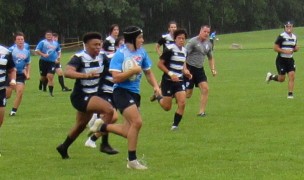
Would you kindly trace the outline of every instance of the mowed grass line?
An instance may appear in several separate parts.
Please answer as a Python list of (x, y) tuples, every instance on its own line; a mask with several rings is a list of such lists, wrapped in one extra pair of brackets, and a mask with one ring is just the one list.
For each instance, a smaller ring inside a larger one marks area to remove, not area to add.
[[(38, 91), (38, 57), (34, 56), (32, 60), (32, 75), (31, 80), (27, 82), (27, 87), (23, 101), (15, 117), (8, 116), (13, 100), (9, 100), (4, 123), (0, 130), (0, 151), (2, 155), (0, 159), (0, 179), (90, 179), (94, 178), (111, 179), (299, 179), (303, 178), (303, 146), (301, 142), (303, 135), (303, 108), (302, 104), (304, 97), (302, 87), (304, 79), (303, 63), (302, 59), (303, 55), (301, 51), (295, 54), (297, 66), (295, 94), (295, 99), (287, 100), (287, 82), (265, 84), (264, 79), (267, 71), (275, 72), (274, 60), (276, 55), (271, 48), (276, 35), (280, 30), (222, 35), (216, 45), (215, 54), (218, 76), (213, 78), (206, 63), (206, 70), (210, 87), (210, 93), (206, 118), (196, 118), (199, 104), (199, 92), (196, 88), (192, 98), (188, 100), (186, 110), (178, 132), (171, 132), (170, 129), (176, 104), (169, 113), (164, 111), (157, 104), (149, 101), (152, 90), (144, 78), (142, 85), (142, 101), (141, 110), (143, 118), (143, 126), (140, 134), (138, 148), (138, 157), (143, 159), (150, 169), (143, 172), (126, 169), (127, 145), (126, 140), (115, 135), (110, 136), (110, 143), (121, 152), (117, 155), (111, 157), (101, 153), (96, 149), (90, 149), (83, 146), (87, 137), (86, 132), (80, 135), (69, 150), (70, 160), (63, 161), (54, 148), (64, 140), (75, 120), (75, 111), (70, 104), (69, 93), (61, 92), (56, 78), (55, 91), (55, 97), (51, 98), (47, 93)], [(161, 74), (156, 66), (157, 60), (153, 45), (146, 46), (154, 65), (153, 70), (160, 81)], [(229, 45), (237, 40), (243, 43), (244, 50), (230, 50)], [(72, 53), (64, 53), (62, 65), (65, 65)], [(66, 78), (66, 84), (71, 88), (74, 81)]]

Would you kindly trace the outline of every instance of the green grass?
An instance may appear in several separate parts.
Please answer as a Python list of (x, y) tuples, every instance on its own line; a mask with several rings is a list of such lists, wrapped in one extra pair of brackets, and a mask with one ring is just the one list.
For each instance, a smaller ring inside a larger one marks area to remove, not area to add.
[[(109, 156), (101, 153), (96, 149), (90, 149), (83, 146), (86, 139), (86, 133), (81, 134), (69, 150), (71, 160), (62, 160), (54, 148), (63, 141), (75, 120), (75, 111), (70, 104), (69, 93), (61, 92), (56, 78), (55, 97), (51, 98), (48, 94), (38, 91), (38, 56), (32, 57), (32, 63), (31, 80), (27, 82), (26, 90), (23, 101), (15, 117), (8, 116), (13, 99), (9, 99), (4, 123), (0, 130), (0, 179), (149, 179), (303, 179), (304, 175), (303, 171), (304, 149), (302, 142), (304, 132), (303, 116), (304, 118), (303, 103), (304, 64), (302, 60), (303, 54), (301, 50), (295, 54), (297, 69), (295, 87), (295, 99), (287, 100), (287, 82), (266, 84), (263, 79), (268, 71), (276, 72), (274, 62), (276, 54), (272, 49), (274, 40), (281, 30), (265, 31), (220, 35), (216, 44), (215, 57), (218, 76), (213, 78), (206, 63), (206, 69), (210, 87), (210, 93), (207, 108), (207, 118), (197, 118), (199, 93), (196, 88), (192, 98), (188, 100), (185, 113), (178, 132), (171, 132), (170, 127), (176, 106), (169, 112), (163, 111), (157, 103), (150, 103), (149, 100), (152, 90), (144, 79), (142, 85), (142, 103), (141, 108), (144, 124), (140, 133), (137, 153), (139, 158), (143, 156), (149, 167), (148, 171), (134, 171), (126, 169), (127, 145), (126, 140), (116, 135), (110, 135), (110, 143), (121, 152), (117, 155)], [(157, 56), (154, 50), (154, 44), (146, 45), (146, 47), (155, 66), (157, 60)], [(243, 46), (243, 50), (232, 50), (228, 47), (233, 43), (237, 43)], [(303, 28), (296, 28), (295, 32), (298, 36), (302, 47)], [(63, 64), (67, 62), (72, 53), (64, 53)], [(160, 72), (154, 65), (153, 69), (158, 79), (162, 76)], [(73, 81), (66, 78), (66, 84), (72, 88)]]

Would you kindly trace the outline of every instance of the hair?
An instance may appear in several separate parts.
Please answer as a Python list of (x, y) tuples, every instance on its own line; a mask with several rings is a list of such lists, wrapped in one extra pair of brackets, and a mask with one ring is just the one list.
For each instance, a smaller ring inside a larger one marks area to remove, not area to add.
[(169, 28), (171, 24), (173, 24), (177, 25), (176, 21), (172, 21), (174, 20), (170, 21), (169, 21), (168, 26)]
[(88, 32), (84, 34), (83, 37), (83, 42), (86, 43), (92, 39), (97, 39), (102, 40), (102, 35), (100, 33), (96, 32)]
[(185, 29), (178, 29), (175, 31), (174, 32), (173, 36), (174, 34), (174, 41), (177, 37), (178, 36), (182, 34), (186, 35), (185, 36), (186, 39), (187, 37), (187, 33)]
[(119, 28), (119, 25), (117, 24), (112, 24), (109, 29), (109, 34), (111, 34), (116, 26), (117, 27)]
[(53, 36), (58, 37), (60, 36), (56, 33), (52, 33)]
[(52, 30), (48, 30), (44, 33), (46, 34), (49, 33), (53, 34)]
[(119, 46), (119, 42), (122, 40), (124, 40), (124, 37), (123, 36), (119, 36), (115, 41), (115, 46)]
[(212, 29), (211, 28), (211, 26), (207, 25), (203, 25), (202, 24), (201, 29), (205, 27), (208, 28)]
[(25, 36), (23, 32), (19, 31), (17, 31), (14, 35), (14, 37), (21, 36), (25, 37), (23, 36)]

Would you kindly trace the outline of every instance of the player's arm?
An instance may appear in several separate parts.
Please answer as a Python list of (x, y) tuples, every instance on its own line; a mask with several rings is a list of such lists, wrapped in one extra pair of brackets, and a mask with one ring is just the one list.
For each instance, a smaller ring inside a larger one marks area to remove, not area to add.
[(165, 51), (160, 57), (160, 60), (159, 60), (157, 65), (159, 69), (165, 73), (170, 77), (172, 81), (179, 81), (179, 79), (173, 72), (168, 70), (169, 69), (165, 66), (165, 62), (168, 61), (170, 61), (170, 59), (172, 55), (172, 51), (171, 50), (167, 50), (169, 51)]
[(213, 76), (215, 76), (217, 73), (215, 66), (215, 61), (213, 56), (208, 56), (208, 58), (209, 66)]
[(27, 80), (31, 79), (30, 78), (30, 66), (31, 68), (30, 64), (27, 64), (25, 67), (24, 73)]
[(154, 74), (151, 70), (152, 69), (147, 69), (149, 70), (144, 70), (144, 73), (149, 84), (153, 87), (154, 91), (157, 96), (161, 96), (161, 91), (158, 84)]

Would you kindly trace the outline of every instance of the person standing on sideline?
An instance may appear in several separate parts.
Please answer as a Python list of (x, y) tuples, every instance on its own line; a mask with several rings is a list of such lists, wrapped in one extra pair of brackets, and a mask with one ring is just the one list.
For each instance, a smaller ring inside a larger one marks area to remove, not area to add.
[[(63, 72), (62, 67), (60, 62), (61, 58), (61, 56), (58, 56), (57, 60), (55, 62), (55, 71), (58, 76), (58, 80), (63, 92), (71, 91), (71, 89), (65, 86)], [(59, 35), (57, 33), (53, 33), (53, 41), (59, 42), (58, 41)]]
[(74, 142), (81, 132), (85, 129), (87, 124), (91, 118), (93, 113), (102, 114), (104, 122), (109, 122), (112, 120), (113, 112), (113, 108), (110, 103), (103, 99), (96, 95), (97, 94), (99, 83), (104, 66), (103, 62), (104, 60), (100, 53), (102, 41), (102, 37), (100, 33), (94, 32), (89, 32), (84, 35), (83, 40), (85, 46), (85, 50), (75, 54), (68, 63), (65, 69), (65, 73), (64, 74), (66, 78), (76, 79), (73, 90), (70, 97), (72, 105), (77, 111), (76, 118), (76, 122), (73, 128), (71, 129), (66, 138), (65, 141), (56, 148), (59, 153), (63, 159), (69, 159), (68, 150), (69, 146)]
[(293, 57), (293, 53), (298, 51), (299, 50), (299, 46), (297, 44), (297, 38), (295, 34), (293, 34), (293, 22), (289, 21), (284, 24), (284, 32), (279, 35), (276, 40), (274, 45), (274, 49), (277, 53), (276, 62), (276, 66), (278, 74), (278, 75), (273, 74), (269, 71), (266, 75), (266, 81), (268, 84), (271, 80), (279, 82), (284, 82), (285, 80), (286, 75), (287, 73), (289, 79), (288, 86), (288, 93), (287, 98), (289, 99), (293, 99), (294, 97), (293, 91), (294, 91), (295, 72), (296, 70), (295, 62)]
[[(57, 59), (61, 56), (61, 51), (60, 46), (57, 42), (53, 40), (53, 35), (52, 31), (48, 30), (45, 34), (45, 39), (40, 41), (37, 46), (35, 50), (37, 54), (41, 56), (39, 62), (40, 75), (41, 75), (40, 81), (42, 81), (42, 85), (46, 88), (46, 85), (48, 86), (50, 95), (53, 97), (54, 79), (55, 68), (56, 64), (55, 63)], [(42, 90), (46, 91), (46, 89)]]
[(208, 88), (207, 76), (206, 76), (203, 64), (206, 56), (208, 57), (209, 65), (212, 74), (214, 77), (217, 73), (215, 66), (215, 62), (212, 51), (212, 45), (209, 40), (210, 28), (208, 25), (203, 25), (200, 30), (199, 35), (190, 39), (186, 46), (187, 51), (188, 55), (186, 60), (186, 64), (188, 69), (192, 75), (192, 79), (185, 78), (187, 99), (192, 96), (194, 86), (199, 87), (201, 95), (200, 96), (200, 107), (199, 111), (198, 116), (202, 117), (206, 116), (205, 110), (208, 98), (209, 86)]
[(17, 70), (16, 79), (16, 85), (12, 86), (8, 86), (6, 89), (6, 97), (7, 99), (11, 97), (12, 91), (15, 90), (16, 92), (16, 97), (14, 101), (13, 107), (9, 115), (11, 116), (15, 116), (19, 106), (21, 103), (25, 86), (25, 81), (30, 79), (30, 61), (31, 63), (30, 56), (30, 50), (25, 47), (24, 34), (21, 32), (17, 32), (15, 35), (15, 45), (11, 46), (9, 49), (12, 55), (12, 58), (14, 62), (15, 66)]
[[(113, 98), (117, 108), (123, 116), (124, 122), (121, 124), (104, 124), (100, 121), (96, 120), (94, 124), (90, 129), (92, 132), (97, 131), (104, 133), (111, 132), (127, 138), (128, 142), (128, 157), (127, 168), (134, 169), (138, 169), (143, 170), (148, 168), (137, 160), (136, 152), (139, 133), (142, 125), (142, 118), (139, 111), (140, 103), (140, 83), (143, 71), (149, 83), (153, 88), (157, 95), (161, 95), (161, 93), (154, 75), (151, 69), (151, 61), (146, 52), (142, 46), (144, 41), (143, 36), (143, 32), (139, 27), (133, 26), (129, 26), (124, 31), (125, 45), (117, 50), (110, 63), (110, 67), (109, 69), (113, 77), (114, 85)], [(134, 66), (127, 71), (123, 71), (123, 62), (127, 60), (132, 60)], [(129, 79), (135, 76), (135, 79)]]
[(119, 28), (118, 24), (113, 24), (112, 26), (111, 24), (109, 31), (109, 35), (105, 40), (103, 43), (103, 49), (107, 54), (111, 54), (112, 57), (116, 50), (115, 43), (115, 42), (119, 35)]
[(210, 34), (210, 38), (209, 38), (212, 45), (212, 50), (214, 50), (214, 42), (216, 39), (216, 31), (214, 31)]
[(163, 73), (161, 84), (162, 97), (154, 95), (152, 97), (150, 100), (153, 101), (157, 99), (162, 108), (166, 111), (170, 110), (172, 106), (172, 99), (175, 98), (178, 106), (176, 111), (174, 115), (173, 123), (171, 129), (172, 130), (177, 130), (183, 115), (186, 103), (186, 94), (183, 76), (185, 75), (190, 79), (192, 78), (190, 73), (185, 64), (187, 53), (184, 47), (185, 42), (187, 37), (187, 32), (183, 29), (177, 29), (174, 33), (174, 37), (175, 43), (167, 46), (167, 48), (160, 57), (160, 62), (159, 60), (158, 65), (159, 69), (164, 72)]
[[(174, 21), (170, 21), (168, 24), (168, 31), (169, 33), (162, 35), (162, 36), (158, 41), (156, 45), (156, 51), (160, 57), (162, 53), (165, 49), (166, 49), (168, 45), (173, 44), (175, 43), (174, 39), (173, 35), (174, 37), (174, 32), (177, 28), (177, 23)], [(163, 51), (161, 51), (160, 47), (163, 46)]]

